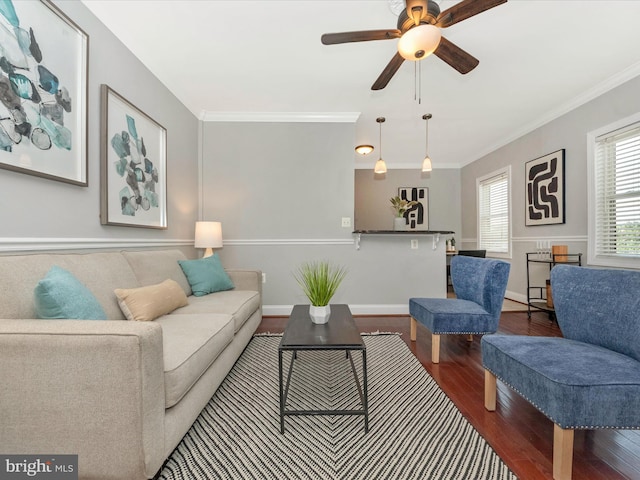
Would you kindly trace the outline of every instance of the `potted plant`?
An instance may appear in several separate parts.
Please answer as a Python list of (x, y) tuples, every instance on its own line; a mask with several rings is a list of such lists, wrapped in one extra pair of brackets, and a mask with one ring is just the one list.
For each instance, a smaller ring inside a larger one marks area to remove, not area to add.
[(390, 199), (393, 209), (395, 213), (394, 224), (394, 230), (404, 230), (406, 225), (406, 221), (404, 217), (405, 213), (419, 203), (416, 201), (409, 201), (405, 199), (400, 198), (399, 196), (395, 196)]
[(330, 308), (329, 303), (344, 278), (347, 270), (343, 267), (335, 266), (326, 261), (305, 262), (300, 266), (294, 274), (294, 276), (310, 302), (310, 316), (313, 322), (319, 324), (323, 324), (328, 321), (330, 313)]

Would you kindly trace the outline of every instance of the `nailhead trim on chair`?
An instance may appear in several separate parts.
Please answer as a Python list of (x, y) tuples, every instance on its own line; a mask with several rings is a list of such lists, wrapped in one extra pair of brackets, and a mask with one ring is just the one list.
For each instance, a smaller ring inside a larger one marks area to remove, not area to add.
[[(494, 372), (490, 368), (482, 367), (489, 371), (495, 376), (503, 383), (508, 386), (517, 393), (521, 396), (542, 413), (546, 416), (554, 423), (559, 425), (557, 421), (540, 407), (525, 395), (516, 388)], [(640, 429), (640, 427), (631, 427), (609, 426), (570, 426), (566, 427), (560, 427), (566, 429), (583, 429), (587, 430), (604, 429), (615, 429), (636, 430)]]

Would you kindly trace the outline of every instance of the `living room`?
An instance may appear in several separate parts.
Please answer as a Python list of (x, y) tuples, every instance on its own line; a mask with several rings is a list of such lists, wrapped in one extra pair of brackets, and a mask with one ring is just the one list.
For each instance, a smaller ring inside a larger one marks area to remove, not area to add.
[[(240, 269), (260, 269), (265, 275), (263, 287), (263, 314), (284, 316), (293, 305), (306, 302), (291, 272), (307, 259), (328, 258), (347, 267), (349, 272), (334, 301), (353, 305), (353, 313), (370, 316), (381, 314), (407, 315), (409, 297), (442, 295), (445, 288), (444, 255), (433, 258), (431, 236), (418, 236), (419, 248), (414, 250), (397, 238), (362, 238), (358, 251), (353, 228), (369, 228), (358, 223), (359, 182), (371, 181), (381, 138), (384, 142), (383, 154), (389, 163), (388, 187), (382, 195), (385, 201), (407, 183), (429, 189), (429, 230), (453, 231), (459, 249), (477, 249), (477, 180), (501, 169), (510, 169), (510, 243), (506, 256), (511, 265), (506, 297), (526, 304), (527, 286), (525, 252), (535, 251), (537, 241), (568, 245), (570, 252), (581, 252), (586, 265), (589, 249), (589, 134), (640, 112), (640, 52), (628, 47), (629, 67), (600, 79), (584, 91), (572, 91), (554, 100), (557, 108), (546, 117), (537, 116), (518, 128), (502, 132), (496, 148), (440, 165), (434, 152), (447, 150), (437, 135), (448, 114), (444, 109), (433, 112), (429, 142), (435, 166), (430, 175), (421, 175), (419, 167), (424, 151), (424, 122), (419, 118), (429, 107), (428, 89), (423, 90), (423, 105), (414, 103), (412, 91), (405, 95), (406, 108), (420, 134), (415, 138), (416, 168), (405, 168), (412, 159), (399, 144), (406, 141), (392, 124), (401, 118), (385, 111), (389, 103), (374, 94), (373, 101), (380, 101), (380, 114), (388, 117), (380, 133), (374, 116), (346, 116), (343, 111), (314, 118), (295, 110), (286, 115), (256, 115), (249, 101), (232, 116), (228, 111), (195, 113), (96, 16), (88, 2), (53, 2), (89, 36), (86, 145), (88, 186), (84, 187), (0, 169), (0, 188), (5, 199), (0, 209), (3, 227), (0, 249), (4, 255), (58, 251), (88, 252), (117, 250), (177, 248), (193, 259), (202, 253), (193, 247), (195, 222), (202, 219), (222, 222), (224, 245), (218, 252), (225, 266)], [(109, 86), (167, 130), (167, 228), (162, 230), (101, 224), (101, 85)], [(565, 150), (565, 223), (531, 228), (525, 225), (525, 163), (561, 149)], [(356, 156), (354, 146), (370, 142), (377, 150), (365, 157)], [(358, 30), (360, 25), (346, 18), (333, 28)], [(413, 90), (413, 69), (406, 66), (403, 80), (410, 80), (403, 90)], [(212, 84), (203, 85), (194, 80), (194, 89), (216, 88)], [(393, 156), (399, 157), (402, 166), (394, 173)], [(564, 2), (590, 8), (593, 2)], [(343, 228), (341, 218), (350, 218), (353, 225)], [(392, 225), (391, 208), (382, 213)], [(359, 44), (349, 49), (356, 61)], [(366, 79), (366, 94), (374, 77)], [(436, 249), (444, 250), (444, 236)], [(431, 268), (415, 268), (426, 261)], [(380, 54), (381, 66), (388, 58)]]

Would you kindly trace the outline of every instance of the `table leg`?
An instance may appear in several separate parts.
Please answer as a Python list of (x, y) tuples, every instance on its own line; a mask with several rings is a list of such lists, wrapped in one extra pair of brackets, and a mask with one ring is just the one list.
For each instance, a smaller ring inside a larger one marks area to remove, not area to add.
[(363, 395), (364, 399), (363, 404), (365, 423), (365, 433), (368, 433), (369, 429), (368, 408), (368, 385), (367, 374), (366, 353), (366, 349), (362, 349), (362, 357), (363, 379)]
[(279, 397), (280, 419), (280, 431), (282, 435), (284, 432), (284, 412), (283, 377), (283, 352), (279, 348)]

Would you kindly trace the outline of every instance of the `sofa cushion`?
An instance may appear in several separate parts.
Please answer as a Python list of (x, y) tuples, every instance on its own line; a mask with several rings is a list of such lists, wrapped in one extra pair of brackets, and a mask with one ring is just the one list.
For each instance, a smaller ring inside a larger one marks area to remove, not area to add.
[(599, 346), (562, 338), (503, 335), (486, 335), (481, 340), (483, 366), (522, 395), (541, 412), (563, 428), (627, 428), (631, 425), (640, 425), (640, 363), (632, 358)]
[(185, 260), (188, 258), (179, 250), (168, 250), (150, 251), (123, 251), (121, 252), (133, 271), (141, 286), (157, 284), (167, 279), (171, 279), (177, 282), (182, 288), (187, 296), (192, 294), (191, 288), (188, 281), (182, 270), (178, 264), (178, 260)]
[(85, 254), (41, 254), (0, 256), (0, 310), (5, 318), (14, 318), (31, 319), (36, 317), (33, 291), (36, 285), (46, 274), (52, 266), (56, 265), (70, 272), (94, 294), (110, 320), (125, 320), (124, 316), (120, 309), (113, 291), (117, 288), (133, 288), (141, 286), (125, 258), (118, 252), (101, 252)]
[(178, 262), (189, 282), (194, 296), (203, 296), (211, 293), (233, 289), (234, 285), (227, 273), (224, 270), (217, 254), (211, 256), (195, 260), (179, 260)]
[(234, 333), (238, 331), (246, 321), (254, 312), (260, 308), (261, 301), (259, 293), (255, 291), (234, 290), (231, 290), (200, 297), (189, 297), (189, 305), (175, 310), (173, 314), (211, 313), (232, 315), (234, 321)]
[(116, 289), (114, 292), (117, 297), (121, 309), (128, 320), (143, 321), (151, 321), (162, 315), (168, 314), (177, 308), (187, 305), (188, 301), (184, 292), (178, 283), (170, 279), (168, 279), (158, 284), (132, 289)]
[(75, 276), (68, 271), (57, 266), (53, 266), (43, 279), (39, 281), (34, 290), (36, 314), (37, 318), (52, 319), (74, 319), (97, 320), (106, 320), (106, 314), (96, 298)]
[(165, 405), (168, 409), (178, 403), (233, 339), (233, 320), (230, 315), (212, 314), (171, 314), (155, 319), (163, 328), (163, 346), (165, 393)]

